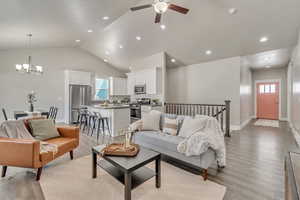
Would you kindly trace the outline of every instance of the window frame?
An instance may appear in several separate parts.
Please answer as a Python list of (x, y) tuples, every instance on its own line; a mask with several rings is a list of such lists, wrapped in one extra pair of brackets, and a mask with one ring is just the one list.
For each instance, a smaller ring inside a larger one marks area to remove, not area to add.
[[(94, 90), (95, 94), (94, 95), (94, 100), (99, 101), (105, 101), (109, 99), (109, 95), (111, 94), (109, 94), (110, 90), (109, 79), (107, 78), (95, 78), (95, 82), (94, 87), (95, 87)], [(107, 90), (107, 98), (105, 99), (99, 99), (97, 95), (97, 94), (99, 90)], [(107, 88), (97, 88), (97, 80), (103, 80), (107, 81)]]

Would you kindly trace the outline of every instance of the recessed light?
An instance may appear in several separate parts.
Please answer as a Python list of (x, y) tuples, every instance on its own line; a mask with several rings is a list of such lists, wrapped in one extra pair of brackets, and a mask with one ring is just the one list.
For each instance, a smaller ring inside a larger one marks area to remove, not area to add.
[(77, 43), (81, 41), (82, 40), (80, 40), (78, 39), (74, 41), (77, 42)]
[(212, 53), (212, 51), (211, 50), (207, 50), (205, 53), (207, 54), (205, 55), (211, 55)]
[(267, 42), (269, 40), (268, 37), (261, 37), (259, 41), (262, 43)]
[(109, 51), (105, 51), (106, 56), (107, 55), (110, 55), (110, 52)]
[(109, 18), (108, 16), (105, 16), (101, 19), (106, 20), (110, 19)]
[(141, 39), (141, 37), (140, 36), (136, 36), (136, 40), (140, 41)]
[(160, 27), (163, 31), (164, 30), (166, 29), (166, 25), (162, 24), (161, 23)]
[(237, 8), (230, 8), (228, 11), (228, 12), (230, 15), (234, 15), (238, 12)]
[(102, 60), (107, 63), (109, 61), (106, 59)]
[(171, 59), (171, 62), (175, 63), (177, 61), (174, 59), (175, 58)]
[(122, 49), (123, 49), (123, 45), (119, 45), (119, 48)]
[(90, 29), (86, 32), (91, 33), (94, 31), (91, 29)]

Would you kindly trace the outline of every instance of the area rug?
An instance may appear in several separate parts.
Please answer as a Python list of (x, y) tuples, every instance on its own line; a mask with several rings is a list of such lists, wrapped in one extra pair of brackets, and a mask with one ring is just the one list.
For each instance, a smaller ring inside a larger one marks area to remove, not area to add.
[[(92, 166), (91, 156), (87, 156), (55, 166), (52, 166), (44, 170), (40, 181), (40, 184), (46, 200), (58, 200), (62, 199), (67, 200), (124, 200), (124, 186), (114, 178), (98, 167), (98, 176), (95, 180), (91, 178), (92, 172)], [(226, 191), (226, 187), (210, 181), (204, 181), (202, 177), (183, 170), (164, 162), (161, 163), (162, 183), (160, 190), (155, 187), (155, 178), (150, 179), (132, 191), (132, 200), (222, 200)], [(154, 163), (151, 163), (147, 166), (154, 169)]]
[(279, 126), (279, 121), (277, 120), (269, 120), (263, 119), (259, 119), (253, 124), (256, 126), (261, 126), (274, 127), (278, 128)]

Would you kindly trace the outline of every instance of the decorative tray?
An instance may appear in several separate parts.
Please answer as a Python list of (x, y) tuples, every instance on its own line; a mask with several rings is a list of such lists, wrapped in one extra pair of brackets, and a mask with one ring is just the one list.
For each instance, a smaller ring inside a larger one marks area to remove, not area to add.
[(139, 145), (137, 144), (131, 144), (131, 146), (127, 148), (124, 147), (126, 146), (122, 143), (113, 143), (109, 145), (101, 150), (102, 157), (103, 156), (122, 156), (131, 157), (136, 156), (139, 151)]

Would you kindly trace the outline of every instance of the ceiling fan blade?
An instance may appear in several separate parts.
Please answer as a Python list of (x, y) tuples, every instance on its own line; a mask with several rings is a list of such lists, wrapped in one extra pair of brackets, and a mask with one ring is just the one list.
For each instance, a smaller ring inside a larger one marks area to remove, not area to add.
[(160, 13), (156, 13), (155, 19), (155, 23), (160, 23), (162, 14)]
[(143, 9), (152, 7), (152, 4), (146, 4), (148, 5), (144, 5), (130, 8), (131, 11), (135, 11)]
[(172, 10), (176, 11), (183, 14), (187, 14), (189, 10), (189, 9), (175, 5), (176, 4), (170, 4), (168, 8)]

